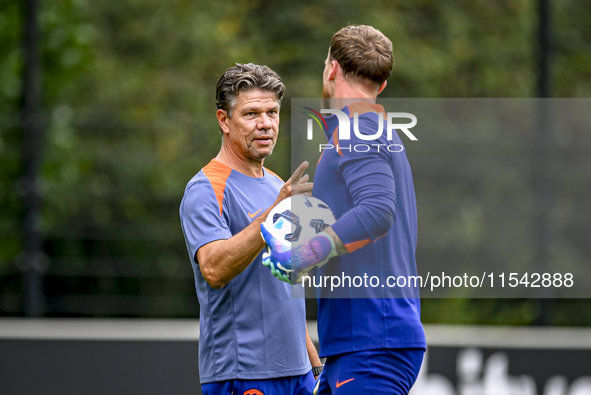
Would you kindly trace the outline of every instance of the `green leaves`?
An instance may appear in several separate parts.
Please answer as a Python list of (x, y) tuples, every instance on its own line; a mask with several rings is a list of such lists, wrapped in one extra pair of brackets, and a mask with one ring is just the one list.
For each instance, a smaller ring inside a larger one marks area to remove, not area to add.
[[(529, 97), (535, 95), (535, 2), (531, 0), (504, 2), (442, 2), (407, 0), (283, 2), (232, 0), (203, 1), (173, 0), (107, 0), (95, 2), (81, 0), (45, 1), (41, 1), (40, 25), (43, 69), (43, 104), (46, 123), (42, 180), (43, 204), (42, 229), (46, 237), (45, 251), (67, 269), (67, 257), (137, 260), (152, 268), (155, 278), (162, 274), (159, 285), (105, 286), (101, 292), (125, 293), (142, 292), (173, 292), (180, 287), (166, 281), (172, 275), (185, 278), (184, 292), (193, 293), (192, 276), (178, 220), (178, 207), (186, 182), (218, 152), (221, 142), (215, 114), (214, 96), (217, 78), (236, 61), (267, 64), (281, 75), (288, 89), (283, 104), (281, 131), (277, 148), (265, 164), (285, 179), (290, 176), (289, 103), (292, 97), (320, 97), (322, 85), (321, 74), (332, 34), (349, 23), (373, 24), (393, 41), (396, 65), (382, 97)], [(21, 135), (16, 122), (20, 104), (22, 66), (22, 13), (16, 1), (0, 0), (0, 273), (11, 270), (21, 247), (22, 202), (17, 187), (22, 170)], [(591, 93), (589, 20), (591, 5), (570, 0), (554, 3), (555, 49), (553, 84), (557, 97), (586, 97)], [(475, 207), (467, 207), (460, 220), (472, 237), (477, 238), (483, 214)], [(427, 311), (428, 321), (442, 318)], [(423, 219), (434, 215), (422, 210)], [(146, 314), (168, 314), (155, 310)]]

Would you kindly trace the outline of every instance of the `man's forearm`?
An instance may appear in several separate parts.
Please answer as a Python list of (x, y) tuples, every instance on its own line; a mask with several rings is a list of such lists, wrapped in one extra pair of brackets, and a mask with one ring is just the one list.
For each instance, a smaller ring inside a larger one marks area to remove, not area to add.
[(229, 239), (216, 241), (209, 244), (201, 248), (197, 254), (198, 261), (203, 275), (208, 283), (214, 288), (218, 289), (230, 282), (233, 278), (242, 273), (261, 251), (264, 246), (264, 242), (260, 235), (260, 225), (264, 220), (270, 211), (270, 207), (258, 217), (247, 227), (240, 232)]
[(318, 353), (313, 343), (309, 334), (308, 328), (306, 323), (306, 344), (309, 358), (312, 368), (322, 366), (322, 364), (318, 355)]
[(197, 252), (197, 258), (202, 274), (210, 286), (217, 289), (221, 288), (242, 272), (255, 258), (261, 251), (265, 244), (260, 234), (260, 227), (274, 207), (280, 202), (286, 198), (293, 195), (310, 192), (313, 186), (308, 180), (308, 175), (302, 176), (309, 163), (304, 161), (294, 172), (291, 177), (282, 187), (274, 203), (256, 218), (242, 231), (226, 240), (218, 240), (201, 247)]

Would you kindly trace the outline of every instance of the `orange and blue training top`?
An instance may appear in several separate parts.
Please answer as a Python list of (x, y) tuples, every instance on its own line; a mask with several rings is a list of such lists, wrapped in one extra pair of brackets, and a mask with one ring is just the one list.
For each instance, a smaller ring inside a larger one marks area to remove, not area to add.
[(205, 280), (200, 270), (196, 255), (197, 250), (211, 241), (229, 239), (245, 228), (262, 212), (272, 205), (284, 183), (279, 177), (264, 168), (264, 177), (251, 177), (237, 171), (214, 159), (207, 165), (188, 183), (180, 208), (181, 224), (193, 269), (200, 310), (199, 368), (201, 384), (238, 379), (257, 380), (306, 374), (311, 368), (306, 349), (305, 320), (305, 305), (303, 297), (293, 299), (291, 287), (273, 277), (270, 270), (262, 265), (261, 254), (241, 273), (220, 289), (213, 289)]
[(334, 275), (339, 278), (340, 286), (330, 291), (330, 284), (316, 288), (319, 306), (318, 315), (318, 327), (320, 343), (320, 355), (324, 357), (351, 352), (388, 348), (426, 348), (425, 334), (420, 319), (420, 303), (418, 287), (389, 287), (388, 277), (403, 277), (407, 279), (417, 275), (415, 256), (417, 233), (417, 215), (415, 194), (411, 170), (402, 141), (396, 132), (392, 132), (392, 140), (387, 140), (386, 120), (383, 125), (383, 133), (374, 141), (362, 139), (354, 133), (354, 113), (358, 113), (358, 131), (365, 136), (375, 135), (378, 130), (378, 112), (386, 113), (382, 106), (361, 102), (342, 109), (349, 117), (351, 134), (348, 140), (339, 141), (337, 115), (326, 118), (328, 144), (334, 148), (323, 150), (314, 178), (313, 195), (327, 203), (332, 209), (337, 219), (332, 228), (344, 244), (349, 253), (334, 258), (327, 264), (316, 271), (316, 279)]

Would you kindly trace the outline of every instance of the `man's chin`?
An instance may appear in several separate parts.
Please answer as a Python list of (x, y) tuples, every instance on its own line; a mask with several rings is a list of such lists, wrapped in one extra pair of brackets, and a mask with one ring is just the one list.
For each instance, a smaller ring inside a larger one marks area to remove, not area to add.
[(259, 160), (262, 160), (271, 155), (272, 155), (274, 149), (274, 145), (273, 147), (263, 148), (265, 149), (260, 149), (253, 153), (255, 158)]

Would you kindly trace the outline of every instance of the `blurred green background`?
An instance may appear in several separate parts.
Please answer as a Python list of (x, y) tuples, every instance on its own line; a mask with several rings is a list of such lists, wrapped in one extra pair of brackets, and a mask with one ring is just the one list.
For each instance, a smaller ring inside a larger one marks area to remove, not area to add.
[[(538, 97), (538, 0), (488, 0), (448, 2), (419, 0), (361, 1), (338, 0), (289, 2), (230, 0), (205, 1), (105, 0), (96, 3), (86, 0), (39, 1), (40, 104), (42, 134), (40, 176), (36, 190), (42, 202), (36, 225), (42, 240), (43, 264), (38, 266), (43, 296), (40, 313), (49, 317), (197, 317), (198, 309), (192, 274), (178, 218), (178, 207), (187, 181), (216, 154), (221, 143), (215, 114), (215, 84), (222, 73), (235, 62), (267, 64), (281, 75), (287, 87), (279, 144), (265, 164), (287, 180), (289, 176), (289, 99), (320, 96), (323, 65), (331, 35), (346, 24), (371, 24), (393, 41), (396, 66), (382, 97), (417, 98)], [(25, 2), (0, 0), (0, 316), (26, 315), (26, 285), (25, 229), (24, 142), (22, 121), (24, 60), (23, 49)], [(537, 300), (455, 299), (433, 300), (423, 300), (424, 323), (508, 324), (525, 325), (538, 324), (545, 308), (549, 312), (544, 323), (559, 325), (591, 325), (591, 307), (587, 300), (557, 300), (543, 304)], [(563, 0), (551, 2), (551, 50), (548, 84), (550, 97), (585, 98), (591, 95), (591, 2)], [(435, 226), (460, 226), (456, 215), (445, 211), (447, 204), (464, 191), (446, 189), (449, 180), (439, 175), (424, 156), (421, 163), (414, 162), (410, 151), (410, 161), (415, 171), (419, 213), (419, 262), (423, 249), (421, 235)], [(586, 202), (591, 168), (582, 162), (569, 164), (581, 169), (566, 197), (579, 211), (569, 219), (564, 247), (550, 250), (550, 260), (588, 264), (591, 253), (588, 246), (591, 213)], [(467, 146), (445, 160), (469, 163), (470, 153)], [(444, 232), (429, 232), (429, 243), (447, 243)], [(486, 226), (487, 215), (467, 218), (475, 227)], [(501, 178), (485, 187), (492, 192), (506, 187)], [(481, 247), (492, 241), (476, 236), (470, 243)], [(434, 194), (442, 196), (438, 205), (427, 204)], [(534, 236), (512, 235), (508, 225), (506, 237), (529, 238)], [(439, 259), (456, 259), (453, 253)], [(440, 225), (429, 222), (441, 218)]]

